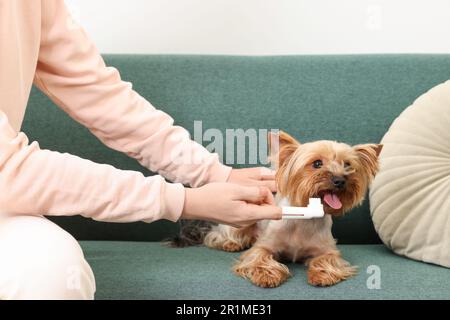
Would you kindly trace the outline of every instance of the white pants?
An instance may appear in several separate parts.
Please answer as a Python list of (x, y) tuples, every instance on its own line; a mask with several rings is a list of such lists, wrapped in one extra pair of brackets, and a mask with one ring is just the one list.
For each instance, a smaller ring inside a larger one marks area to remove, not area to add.
[(93, 273), (83, 254), (78, 242), (68, 233), (44, 217), (33, 216), (0, 217), (0, 300), (5, 299), (93, 299), (95, 291), (95, 281)]

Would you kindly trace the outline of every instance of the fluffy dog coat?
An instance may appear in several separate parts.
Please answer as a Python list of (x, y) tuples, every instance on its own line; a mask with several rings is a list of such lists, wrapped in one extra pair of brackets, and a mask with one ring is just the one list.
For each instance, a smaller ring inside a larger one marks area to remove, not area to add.
[(236, 274), (250, 280), (255, 285), (263, 287), (275, 287), (287, 280), (290, 275), (288, 267), (279, 261), (305, 262), (308, 267), (308, 283), (317, 286), (330, 286), (348, 278), (356, 273), (356, 269), (341, 257), (331, 232), (332, 216), (340, 216), (362, 202), (368, 188), (378, 169), (378, 156), (383, 146), (375, 144), (356, 145), (352, 147), (346, 144), (329, 141), (320, 141), (301, 144), (283, 131), (278, 136), (268, 139), (279, 138), (279, 150), (271, 150), (271, 157), (277, 168), (276, 178), (278, 189), (277, 199), (287, 198), (291, 206), (306, 206), (310, 198), (321, 198), (326, 212), (325, 217), (308, 220), (293, 220), (263, 221), (249, 227), (239, 229), (223, 225), (216, 226), (205, 237), (204, 244), (209, 247), (233, 252), (251, 248), (240, 256), (239, 260), (232, 269)]

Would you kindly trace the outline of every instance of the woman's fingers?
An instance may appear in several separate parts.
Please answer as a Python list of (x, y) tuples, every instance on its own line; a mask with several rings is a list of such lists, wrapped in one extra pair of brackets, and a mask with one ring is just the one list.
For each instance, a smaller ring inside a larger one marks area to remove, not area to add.
[(258, 180), (258, 185), (264, 186), (268, 188), (273, 192), (277, 192), (277, 188), (275, 180), (275, 171), (271, 169), (265, 167), (261, 167), (260, 170), (260, 175)]
[(264, 187), (256, 187), (236, 186), (236, 200), (243, 201), (242, 205), (249, 215), (249, 220), (253, 222), (255, 221), (267, 219), (281, 219), (281, 208), (276, 205), (272, 192), (268, 188)]
[(268, 188), (271, 192), (277, 192), (277, 186), (275, 181), (273, 180), (262, 180), (260, 181), (256, 181), (255, 183), (260, 186)]
[(275, 205), (275, 200), (271, 190), (269, 188), (265, 187), (260, 187), (260, 194), (262, 197), (262, 203), (268, 204), (271, 205)]
[(281, 208), (277, 207), (273, 196), (269, 188), (262, 186), (245, 186), (237, 184), (227, 183), (211, 183), (198, 188), (186, 189), (185, 196), (185, 201), (182, 214), (182, 218), (187, 219), (196, 219), (207, 220), (230, 225), (236, 227), (241, 227), (253, 224), (260, 220), (281, 218)]
[(272, 175), (264, 175), (260, 176), (260, 179), (264, 181), (269, 180), (275, 180), (275, 176), (274, 174)]
[(277, 186), (275, 181), (273, 180), (253, 180), (241, 185), (252, 186), (256, 186), (268, 188), (271, 192), (277, 192)]
[(275, 204), (273, 196), (269, 188), (262, 186), (256, 187), (235, 185), (236, 188), (234, 189), (235, 195), (234, 194), (235, 200), (238, 200), (253, 203), (258, 203)]
[(262, 205), (248, 204), (248, 208), (253, 210), (254, 214), (254, 219), (257, 220), (266, 220), (264, 219), (278, 220), (282, 218), (282, 209), (279, 207), (275, 205)]
[(261, 167), (260, 170), (260, 179), (263, 180), (274, 180), (275, 178), (276, 171), (273, 170), (269, 168), (263, 167)]
[(233, 169), (227, 182), (235, 183), (246, 186), (263, 186), (269, 188), (273, 192), (277, 192), (277, 189), (275, 181), (275, 171), (269, 168), (265, 167), (252, 167), (254, 168), (237, 169)]

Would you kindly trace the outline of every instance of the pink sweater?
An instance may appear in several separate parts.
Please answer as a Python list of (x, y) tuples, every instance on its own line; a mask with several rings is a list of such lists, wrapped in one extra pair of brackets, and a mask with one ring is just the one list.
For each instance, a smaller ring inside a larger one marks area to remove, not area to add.
[[(142, 221), (150, 222), (160, 219), (177, 220), (182, 212), (185, 192), (182, 183), (196, 187), (209, 182), (226, 180), (232, 168), (221, 165), (216, 154), (211, 154), (200, 145), (192, 141), (184, 129), (173, 125), (173, 118), (157, 109), (133, 90), (130, 83), (122, 81), (117, 69), (106, 67), (98, 51), (81, 27), (74, 22), (62, 0), (0, 0), (0, 213), (5, 214), (73, 215), (78, 214), (98, 220), (119, 222)], [(167, 183), (161, 176), (145, 177), (139, 172), (119, 170), (111, 166), (99, 164), (71, 155), (40, 149), (37, 142), (29, 143), (26, 135), (20, 129), (31, 87), (33, 83), (74, 119), (85, 126), (106, 145), (138, 160), (143, 166), (164, 176), (175, 183)], [(195, 164), (173, 161), (176, 154), (183, 154), (196, 159)]]

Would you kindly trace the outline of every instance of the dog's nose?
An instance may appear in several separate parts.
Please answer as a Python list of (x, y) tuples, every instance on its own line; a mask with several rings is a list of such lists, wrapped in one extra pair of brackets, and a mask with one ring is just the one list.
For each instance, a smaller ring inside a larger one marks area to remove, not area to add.
[(346, 179), (344, 177), (338, 176), (333, 176), (332, 179), (331, 179), (334, 186), (335, 187), (338, 189), (343, 189), (345, 187), (346, 183)]

